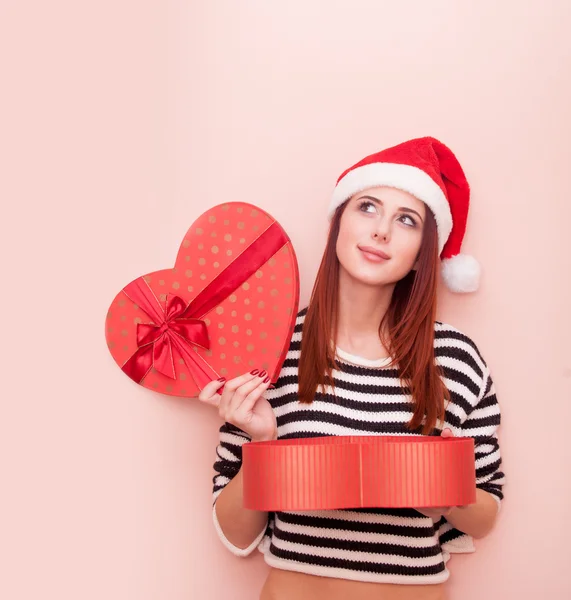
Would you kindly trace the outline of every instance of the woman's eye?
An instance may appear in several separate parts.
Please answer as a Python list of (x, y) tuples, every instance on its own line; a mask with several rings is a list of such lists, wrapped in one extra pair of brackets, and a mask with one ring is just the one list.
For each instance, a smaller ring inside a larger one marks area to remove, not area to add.
[(416, 222), (413, 218), (408, 215), (402, 215), (401, 218), (402, 222), (409, 226), (413, 227), (416, 226)]
[(367, 200), (362, 202), (361, 202), (358, 209), (364, 212), (372, 212), (368, 209), (371, 208), (375, 209), (375, 205), (371, 202)]

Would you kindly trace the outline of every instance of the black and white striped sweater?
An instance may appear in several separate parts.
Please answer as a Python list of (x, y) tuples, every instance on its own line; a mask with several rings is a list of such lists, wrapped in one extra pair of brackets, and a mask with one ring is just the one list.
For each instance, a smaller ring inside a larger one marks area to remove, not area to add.
[[(452, 552), (474, 552), (473, 538), (453, 528), (444, 517), (437, 522), (412, 509), (364, 509), (269, 513), (268, 525), (247, 549), (239, 549), (226, 539), (216, 517), (216, 498), (241, 467), (242, 444), (250, 440), (247, 434), (226, 422), (220, 429), (220, 439), (214, 464), (213, 511), (214, 525), (224, 545), (237, 556), (247, 556), (257, 547), (271, 566), (310, 574), (370, 582), (410, 584), (441, 583), (449, 577), (446, 564)], [(351, 357), (340, 351), (337, 357), (337, 367), (333, 372), (336, 394), (318, 392), (312, 404), (303, 404), (298, 401), (298, 368), (303, 324), (307, 311), (306, 307), (298, 314), (292, 339), (275, 388), (265, 393), (277, 417), (278, 439), (335, 435), (411, 435), (405, 426), (412, 416), (412, 402), (407, 390), (401, 385), (396, 368), (373, 366), (371, 360), (347, 360)], [(493, 495), (500, 507), (504, 478), (496, 430), (500, 423), (500, 411), (489, 369), (474, 343), (454, 327), (436, 321), (434, 341), (436, 360), (443, 368), (445, 383), (451, 394), (451, 401), (447, 407), (445, 419), (435, 434), (447, 426), (457, 436), (472, 436), (475, 440), (477, 486)]]

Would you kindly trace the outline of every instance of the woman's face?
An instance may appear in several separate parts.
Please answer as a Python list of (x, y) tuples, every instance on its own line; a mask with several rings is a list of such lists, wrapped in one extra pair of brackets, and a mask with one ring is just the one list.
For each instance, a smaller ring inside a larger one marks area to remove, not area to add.
[(340, 228), (336, 246), (337, 256), (341, 266), (352, 278), (370, 285), (382, 285), (393, 284), (404, 278), (415, 265), (421, 245), (423, 228), (426, 212), (426, 205), (409, 193), (393, 188), (383, 186), (371, 188), (358, 193), (349, 199), (340, 220)]

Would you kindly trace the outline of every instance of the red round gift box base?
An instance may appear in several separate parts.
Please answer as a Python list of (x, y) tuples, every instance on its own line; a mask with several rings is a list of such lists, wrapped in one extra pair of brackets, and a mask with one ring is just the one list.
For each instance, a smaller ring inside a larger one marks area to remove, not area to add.
[(245, 443), (242, 448), (243, 506), (248, 509), (271, 511), (315, 510), (375, 507), (395, 508), (400, 507), (420, 508), (425, 507), (464, 506), (476, 502), (474, 438), (429, 436), (328, 436)]

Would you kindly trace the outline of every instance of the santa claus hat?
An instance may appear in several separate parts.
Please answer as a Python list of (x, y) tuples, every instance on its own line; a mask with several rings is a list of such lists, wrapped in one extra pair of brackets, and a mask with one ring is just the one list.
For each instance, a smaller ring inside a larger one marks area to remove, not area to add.
[(480, 268), (478, 262), (471, 256), (460, 253), (462, 241), (465, 233), (470, 199), (470, 188), (461, 166), (451, 150), (435, 138), (425, 137), (411, 140), (368, 156), (345, 171), (338, 179), (329, 207), (328, 218), (331, 219), (336, 209), (355, 194), (371, 187), (388, 186), (408, 192), (424, 202), (433, 212), (437, 226), (439, 251), (442, 262), (442, 274), (447, 287), (454, 292), (464, 293), (476, 291), (479, 285)]

